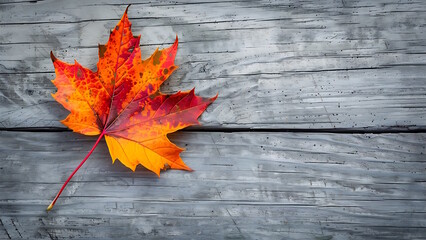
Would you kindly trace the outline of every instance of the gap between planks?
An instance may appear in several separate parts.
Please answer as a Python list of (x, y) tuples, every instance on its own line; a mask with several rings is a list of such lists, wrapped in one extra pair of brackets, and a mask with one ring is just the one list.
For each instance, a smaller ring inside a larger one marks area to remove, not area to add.
[[(241, 132), (266, 132), (277, 133), (281, 132), (308, 133), (323, 133), (346, 134), (378, 134), (401, 133), (426, 133), (426, 129), (415, 126), (389, 126), (391, 127), (375, 128), (326, 128), (317, 129), (299, 128), (295, 129), (291, 128), (243, 128), (245, 127), (237, 128), (228, 128), (206, 127), (190, 127), (178, 131), (191, 132), (222, 132), (226, 133)], [(21, 132), (71, 132), (71, 130), (67, 128), (55, 127), (20, 127), (16, 128), (0, 128), (0, 131)]]

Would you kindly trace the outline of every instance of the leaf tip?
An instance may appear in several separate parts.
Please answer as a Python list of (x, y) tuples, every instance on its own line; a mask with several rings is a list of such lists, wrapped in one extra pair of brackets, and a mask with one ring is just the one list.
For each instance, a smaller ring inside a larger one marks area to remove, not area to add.
[(186, 165), (184, 162), (180, 169), (183, 170), (190, 172), (193, 172), (194, 170)]
[(103, 58), (104, 57), (104, 53), (105, 53), (107, 49), (106, 45), (100, 44), (98, 44), (98, 52), (99, 58)]
[(130, 4), (126, 7), (125, 14), (127, 14), (128, 10), (128, 8), (132, 5)]
[(213, 102), (217, 99), (219, 92), (217, 92), (217, 93), (214, 97), (210, 98), (211, 102)]
[(54, 63), (57, 59), (54, 55), (52, 51), (51, 50), (50, 55), (51, 59), (53, 63)]
[(178, 47), (178, 36), (176, 33), (176, 37), (174, 42), (172, 46), (173, 51), (176, 51)]

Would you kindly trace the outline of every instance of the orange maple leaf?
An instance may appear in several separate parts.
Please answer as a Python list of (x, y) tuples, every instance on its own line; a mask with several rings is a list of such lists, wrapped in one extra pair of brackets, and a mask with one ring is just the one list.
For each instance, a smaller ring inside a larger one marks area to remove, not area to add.
[(71, 112), (62, 123), (74, 131), (86, 135), (99, 135), (98, 140), (85, 158), (70, 176), (48, 208), (50, 210), (69, 181), (87, 159), (104, 135), (113, 162), (117, 159), (133, 171), (139, 163), (159, 176), (161, 169), (170, 168), (174, 169), (191, 170), (182, 160), (179, 155), (183, 150), (169, 141), (166, 135), (191, 125), (199, 124), (197, 119), (207, 107), (211, 103), (216, 99), (217, 95), (212, 98), (203, 98), (195, 95), (194, 90), (168, 95), (160, 92), (159, 87), (177, 68), (174, 61), (178, 45), (178, 37), (171, 47), (161, 50), (157, 50), (146, 60), (141, 60), (140, 36), (133, 36), (127, 14), (128, 6), (123, 16), (115, 28), (111, 32), (107, 45), (99, 45), (99, 59), (96, 73), (84, 67), (77, 63), (69, 64), (59, 60), (51, 53), (51, 57), (55, 69), (56, 77), (52, 82), (59, 89), (52, 97)]

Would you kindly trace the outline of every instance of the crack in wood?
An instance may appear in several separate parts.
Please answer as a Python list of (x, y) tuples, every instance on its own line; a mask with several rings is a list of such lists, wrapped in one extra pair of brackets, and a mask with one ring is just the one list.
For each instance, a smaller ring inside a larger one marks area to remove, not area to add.
[(12, 239), (5, 226), (3, 223), (3, 222), (0, 217), (0, 225), (3, 226), (6, 233), (9, 239)]
[(18, 229), (18, 228), (15, 223), (14, 219), (11, 219), (11, 222), (14, 227), (20, 238), (23, 238), (19, 230)]

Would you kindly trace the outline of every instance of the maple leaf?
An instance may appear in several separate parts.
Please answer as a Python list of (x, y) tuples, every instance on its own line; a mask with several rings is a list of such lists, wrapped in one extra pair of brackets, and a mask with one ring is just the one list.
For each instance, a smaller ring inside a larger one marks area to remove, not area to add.
[(147, 60), (141, 60), (140, 36), (133, 36), (130, 22), (127, 15), (128, 6), (118, 25), (111, 31), (109, 39), (106, 45), (99, 45), (99, 59), (96, 73), (82, 66), (78, 63), (69, 64), (57, 59), (51, 51), (51, 58), (55, 68), (56, 78), (52, 81), (58, 90), (52, 97), (71, 112), (62, 123), (74, 131), (86, 135), (99, 135), (95, 144), (87, 155), (66, 181), (47, 210), (50, 210), (69, 181), (87, 159), (104, 136), (113, 162), (117, 159), (127, 167), (135, 171), (136, 166), (140, 164), (159, 175), (161, 169), (170, 168), (174, 169), (191, 170), (180, 158), (180, 154), (183, 150), (169, 141), (166, 135), (191, 125), (199, 124), (197, 119), (201, 114), (217, 97), (209, 98), (203, 98), (195, 95), (194, 90), (167, 95), (160, 92), (159, 87), (177, 68), (174, 61), (178, 45), (178, 37), (170, 48), (155, 51)]

